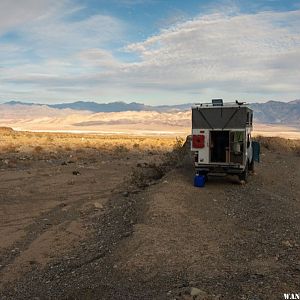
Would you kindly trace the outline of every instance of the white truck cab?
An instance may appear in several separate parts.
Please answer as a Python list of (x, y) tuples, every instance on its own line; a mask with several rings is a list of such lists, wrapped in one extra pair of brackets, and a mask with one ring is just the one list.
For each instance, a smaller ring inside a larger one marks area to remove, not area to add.
[(223, 103), (223, 99), (213, 99), (211, 103), (203, 103), (192, 105), (192, 134), (191, 149), (194, 153), (196, 173), (201, 174), (206, 176), (210, 173), (218, 173), (235, 174), (239, 176), (240, 180), (247, 180), (248, 170), (253, 170), (254, 164), (251, 133), (252, 131), (253, 111), (244, 103), (237, 102), (233, 103)]

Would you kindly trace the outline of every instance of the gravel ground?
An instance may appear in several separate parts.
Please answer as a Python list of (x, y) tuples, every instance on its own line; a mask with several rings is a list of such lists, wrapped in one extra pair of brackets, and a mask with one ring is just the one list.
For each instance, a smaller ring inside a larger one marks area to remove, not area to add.
[(4, 286), (0, 293), (0, 299), (258, 299), (284, 299), (283, 293), (300, 293), (300, 287), (300, 175), (300, 155), (293, 152), (263, 148), (262, 162), (258, 166), (246, 185), (240, 185), (235, 177), (217, 178), (211, 177), (203, 190), (192, 186), (193, 170), (187, 154), (178, 166), (171, 166), (166, 162), (159, 167), (140, 165), (133, 178), (124, 185), (124, 189), (113, 195), (105, 204), (103, 215), (91, 216), (88, 221), (94, 234), (79, 243), (75, 249), (42, 267), (33, 265), (31, 269), (17, 280)]

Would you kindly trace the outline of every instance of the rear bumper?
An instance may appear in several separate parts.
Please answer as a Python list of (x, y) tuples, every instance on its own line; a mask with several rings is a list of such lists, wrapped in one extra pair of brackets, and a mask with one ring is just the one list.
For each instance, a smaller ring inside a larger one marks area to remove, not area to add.
[(195, 164), (195, 168), (196, 172), (205, 173), (218, 173), (235, 174), (239, 174), (243, 172), (245, 168), (243, 165), (235, 164)]

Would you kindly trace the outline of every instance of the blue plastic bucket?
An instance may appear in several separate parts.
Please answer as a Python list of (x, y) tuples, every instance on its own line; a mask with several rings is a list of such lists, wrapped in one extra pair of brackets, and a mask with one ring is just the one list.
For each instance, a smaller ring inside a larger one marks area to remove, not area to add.
[(205, 177), (204, 175), (200, 175), (196, 174), (194, 178), (194, 186), (197, 187), (204, 187), (205, 185)]

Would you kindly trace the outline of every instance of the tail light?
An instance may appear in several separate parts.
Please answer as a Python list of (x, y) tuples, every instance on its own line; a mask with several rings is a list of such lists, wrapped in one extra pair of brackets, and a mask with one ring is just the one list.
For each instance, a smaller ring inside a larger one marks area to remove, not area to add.
[(203, 135), (193, 135), (192, 142), (192, 147), (195, 148), (204, 148), (205, 146), (205, 136)]

